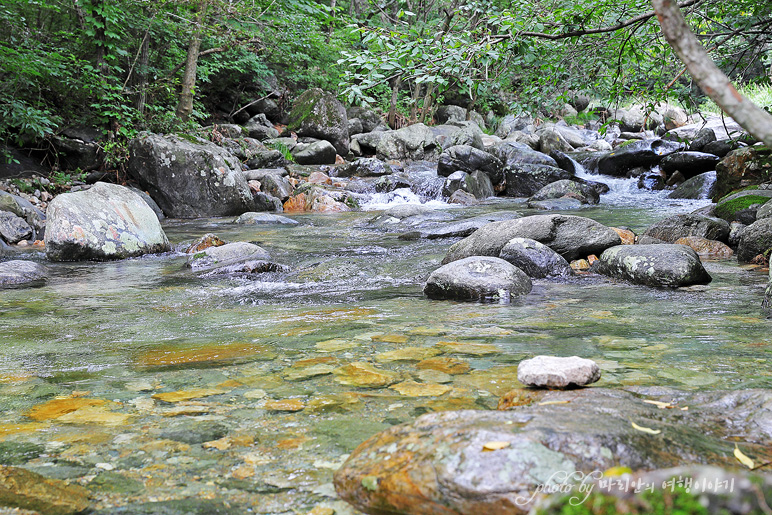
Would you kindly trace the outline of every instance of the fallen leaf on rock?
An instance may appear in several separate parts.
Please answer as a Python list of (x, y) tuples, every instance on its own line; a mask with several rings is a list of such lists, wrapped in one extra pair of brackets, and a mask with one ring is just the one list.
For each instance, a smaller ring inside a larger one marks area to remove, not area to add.
[(567, 404), (571, 402), (570, 400), (555, 400), (551, 401), (545, 401), (537, 403), (538, 406), (550, 405)]
[(504, 441), (493, 441), (483, 444), (483, 452), (487, 452), (504, 449), (510, 446), (512, 442)]
[(672, 403), (668, 402), (664, 402), (651, 400), (644, 400), (643, 402), (657, 406), (660, 409), (671, 409), (675, 407)]
[(734, 455), (741, 463), (750, 469), (754, 469), (755, 465), (752, 459), (747, 456), (739, 450), (737, 444), (735, 444)]
[(659, 434), (663, 431), (657, 430), (646, 427), (640, 426), (633, 422), (631, 422), (632, 427), (637, 430), (648, 434), (654, 435)]
[(632, 470), (630, 467), (622, 466), (616, 466), (608, 469), (603, 472), (603, 477), (616, 477), (621, 476), (625, 474), (632, 474)]

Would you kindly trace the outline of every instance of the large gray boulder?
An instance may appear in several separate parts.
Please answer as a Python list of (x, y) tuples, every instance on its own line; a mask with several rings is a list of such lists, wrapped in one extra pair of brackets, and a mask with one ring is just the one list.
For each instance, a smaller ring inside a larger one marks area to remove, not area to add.
[(524, 164), (535, 165), (546, 165), (554, 167), (559, 167), (555, 159), (544, 153), (535, 150), (526, 144), (509, 140), (505, 140), (492, 146), (488, 151), (493, 155), (497, 157), (507, 166), (524, 165)]
[(600, 197), (597, 191), (593, 186), (568, 179), (564, 179), (546, 185), (529, 198), (529, 202), (533, 202), (568, 197), (578, 200), (583, 204), (598, 204)]
[(155, 213), (140, 196), (125, 186), (98, 182), (89, 189), (59, 195), (48, 204), (47, 215), (48, 220), (45, 236), (46, 256), (53, 261), (106, 260), (121, 259), (170, 250), (169, 242)]
[(298, 164), (303, 165), (311, 165), (334, 164), (336, 161), (336, 149), (331, 142), (324, 140), (320, 140), (309, 143), (298, 143), (291, 151), (293, 157)]
[(32, 286), (43, 283), (48, 278), (48, 271), (46, 267), (35, 262), (22, 260), (12, 260), (0, 263), (0, 288), (4, 288), (26, 286)]
[(588, 218), (561, 214), (547, 214), (530, 216), (508, 221), (494, 222), (484, 226), (471, 235), (451, 246), (442, 263), (447, 263), (471, 256), (499, 256), (505, 245), (515, 237), (530, 238), (548, 246), (569, 261), (586, 257), (591, 254), (598, 254), (608, 248), (621, 244), (621, 239), (614, 230)]
[(252, 195), (242, 172), (240, 162), (231, 154), (219, 146), (199, 138), (186, 139), (175, 135), (163, 135), (144, 133), (129, 143), (130, 158), (128, 164), (129, 172), (151, 196), (167, 216), (174, 218), (189, 218), (237, 215), (254, 209)]
[(672, 288), (697, 284), (708, 284), (712, 279), (703, 266), (697, 253), (691, 248), (684, 245), (668, 244), (660, 244), (642, 245), (622, 245), (608, 249), (601, 254), (600, 258), (593, 266), (592, 270), (600, 274), (642, 285), (656, 287), (668, 287)]
[[(724, 464), (734, 451), (734, 441), (752, 441), (762, 450), (772, 444), (767, 424), (772, 414), (772, 392), (760, 389), (725, 392), (710, 391), (691, 393), (662, 388), (644, 390), (637, 393), (600, 388), (572, 390), (513, 392), (512, 400), (525, 400), (507, 405), (508, 394), (499, 405), (508, 411), (465, 410), (429, 413), (410, 423), (393, 426), (364, 441), (335, 473), (334, 482), (338, 496), (365, 513), (480, 514), (526, 515), (547, 486), (564, 486), (583, 498), (576, 484), (569, 481), (613, 467), (648, 470), (696, 463)], [(644, 400), (669, 403), (675, 399), (690, 410), (660, 409)]]
[(378, 158), (382, 160), (413, 161), (419, 161), (423, 160), (436, 161), (439, 154), (438, 144), (432, 131), (423, 124), (419, 123), (393, 131), (384, 132), (377, 144), (376, 151)]
[(717, 175), (715, 171), (710, 171), (695, 176), (688, 179), (669, 194), (667, 198), (676, 199), (704, 199), (711, 198), (714, 194)]
[(506, 192), (507, 196), (516, 197), (530, 197), (546, 186), (557, 181), (574, 178), (571, 173), (558, 167), (540, 164), (517, 164), (509, 166), (505, 169), (506, 185)]
[(480, 171), (476, 171), (470, 174), (463, 171), (457, 171), (449, 175), (443, 186), (442, 195), (448, 197), (452, 196), (456, 191), (460, 190), (470, 194), (477, 199), (483, 199), (495, 196), (494, 188), (489, 176)]
[(535, 278), (570, 276), (574, 273), (568, 262), (559, 254), (547, 246), (537, 241), (527, 238), (512, 238), (502, 249), (499, 256), (522, 270), (530, 277)]
[(746, 227), (742, 234), (737, 250), (737, 258), (739, 262), (751, 262), (758, 254), (763, 254), (772, 247), (772, 218), (763, 218)]
[(730, 230), (729, 223), (722, 219), (696, 214), (682, 214), (672, 216), (654, 224), (646, 229), (642, 236), (649, 236), (669, 243), (673, 243), (680, 238), (691, 236), (698, 236), (706, 239), (727, 242)]
[(4, 191), (0, 191), (0, 211), (5, 211), (10, 212), (22, 218), (33, 228), (37, 231), (42, 230), (45, 226), (46, 217), (42, 211), (27, 200), (19, 196), (8, 193)]
[(597, 165), (600, 174), (615, 176), (624, 176), (628, 171), (638, 167), (648, 167), (657, 164), (665, 156), (681, 149), (683, 145), (660, 139), (648, 139), (633, 142), (617, 148), (600, 158)]
[(526, 294), (530, 292), (532, 288), (531, 280), (523, 271), (509, 263), (497, 257), (473, 256), (444, 265), (430, 274), (423, 291), (429, 298), (440, 299), (509, 302), (512, 297)]
[(287, 270), (283, 266), (270, 261), (271, 257), (263, 248), (249, 242), (235, 242), (215, 247), (210, 247), (200, 252), (195, 253), (190, 256), (187, 265), (195, 272), (205, 272), (209, 274), (250, 273), (260, 273)]
[(304, 92), (295, 102), (289, 117), (288, 129), (295, 132), (300, 136), (305, 136), (325, 140), (331, 143), (338, 154), (345, 156), (349, 151), (348, 117), (344, 107), (333, 94), (325, 92), (318, 88), (313, 88)]
[(446, 177), (457, 171), (461, 171), (471, 173), (478, 170), (488, 175), (494, 185), (503, 181), (504, 177), (503, 170), (503, 163), (496, 157), (486, 152), (468, 145), (457, 145), (446, 149), (440, 154), (437, 169), (438, 175)]

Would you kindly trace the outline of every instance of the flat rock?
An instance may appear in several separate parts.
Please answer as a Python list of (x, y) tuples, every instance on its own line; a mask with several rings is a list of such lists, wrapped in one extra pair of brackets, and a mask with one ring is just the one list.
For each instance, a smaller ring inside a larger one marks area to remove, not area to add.
[(32, 286), (43, 283), (48, 278), (48, 269), (42, 265), (31, 261), (19, 260), (13, 260), (0, 263), (0, 288), (27, 286)]
[(502, 249), (510, 240), (517, 237), (533, 239), (548, 246), (569, 261), (579, 258), (584, 258), (591, 254), (598, 254), (608, 248), (621, 243), (620, 237), (614, 230), (588, 218), (561, 214), (550, 214), (546, 215), (535, 215), (509, 221), (494, 222), (484, 226), (471, 235), (450, 247), (443, 264), (471, 256), (499, 256)]
[(138, 194), (123, 186), (98, 182), (88, 190), (58, 195), (49, 204), (47, 212), (47, 227), (45, 233), (46, 256), (53, 261), (104, 260), (121, 259), (170, 250), (169, 242), (155, 213)]
[(186, 265), (196, 272), (235, 273), (239, 272), (258, 273), (285, 270), (283, 266), (271, 262), (269, 253), (257, 245), (246, 242), (235, 242), (216, 247), (211, 247), (190, 256)]
[(575, 356), (569, 357), (538, 356), (522, 361), (518, 367), (518, 381), (528, 386), (543, 388), (563, 388), (584, 386), (599, 381), (601, 374), (600, 369), (594, 361)]
[(611, 248), (603, 252), (598, 260), (593, 266), (592, 270), (597, 273), (637, 284), (656, 287), (668, 287), (672, 288), (697, 284), (708, 284), (712, 279), (703, 266), (697, 253), (691, 248), (684, 245), (668, 244), (660, 244), (640, 245), (623, 245)]
[(531, 279), (520, 269), (498, 257), (480, 256), (473, 256), (449, 263), (432, 272), (425, 285), (424, 292), (431, 299), (477, 300), (490, 300), (508, 303), (511, 297), (527, 294), (532, 290)]
[(654, 224), (646, 229), (642, 236), (652, 237), (669, 243), (673, 243), (679, 238), (691, 236), (698, 236), (703, 238), (725, 242), (728, 240), (730, 230), (729, 223), (722, 219), (696, 214), (680, 214), (669, 217)]

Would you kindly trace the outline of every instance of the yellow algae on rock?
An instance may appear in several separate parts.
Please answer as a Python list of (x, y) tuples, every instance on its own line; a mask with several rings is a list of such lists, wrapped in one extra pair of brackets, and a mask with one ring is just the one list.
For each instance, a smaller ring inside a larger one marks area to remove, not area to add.
[(408, 337), (404, 335), (390, 334), (379, 334), (371, 336), (371, 340), (374, 342), (393, 343), (401, 344), (408, 342)]
[(125, 425), (133, 419), (134, 415), (113, 412), (102, 406), (87, 406), (60, 416), (55, 419), (58, 422), (73, 424), (95, 424), (109, 426), (118, 426)]
[(464, 374), (468, 372), (471, 367), (467, 362), (451, 357), (437, 357), (425, 359), (416, 364), (417, 369), (428, 369), (437, 371), (452, 375)]
[(40, 421), (56, 419), (68, 413), (84, 408), (105, 405), (108, 401), (101, 399), (77, 398), (67, 397), (65, 398), (55, 398), (42, 404), (32, 407), (25, 415), (34, 420)]
[(18, 467), (0, 466), (0, 505), (5, 506), (25, 509), (50, 515), (66, 515), (84, 512), (89, 508), (89, 491), (83, 487), (76, 485), (70, 485), (60, 480), (47, 478), (39, 474)]
[(375, 360), (381, 362), (410, 361), (419, 361), (436, 356), (442, 352), (439, 349), (430, 347), (405, 347), (396, 350), (380, 353), (375, 356)]
[(198, 388), (194, 389), (160, 393), (152, 395), (153, 398), (162, 401), (171, 403), (192, 400), (190, 399), (200, 398), (227, 393), (230, 389), (216, 388)]
[(378, 369), (367, 363), (361, 362), (355, 362), (334, 370), (337, 382), (344, 385), (367, 388), (376, 388), (388, 386), (396, 381), (397, 375), (391, 372)]
[(277, 411), (296, 412), (305, 409), (305, 403), (299, 399), (285, 399), (281, 400), (268, 400), (263, 403), (261, 407), (266, 410)]
[(491, 344), (473, 343), (449, 342), (438, 342), (437, 345), (443, 352), (478, 356), (482, 356), (500, 353), (500, 351), (496, 346)]
[(141, 367), (155, 367), (176, 366), (190, 364), (202, 364), (211, 362), (230, 361), (245, 358), (253, 358), (272, 359), (277, 355), (271, 347), (250, 343), (235, 343), (223, 345), (215, 345), (198, 348), (188, 348), (184, 349), (174, 348), (165, 348), (150, 350), (140, 355), (135, 362)]
[(402, 395), (410, 397), (431, 397), (443, 395), (451, 390), (451, 386), (433, 383), (420, 383), (413, 381), (406, 381), (389, 387), (399, 392)]
[(336, 352), (350, 349), (356, 347), (357, 343), (340, 339), (332, 339), (319, 342), (315, 344), (317, 351), (322, 352)]
[(34, 432), (50, 427), (48, 424), (37, 422), (30, 423), (18, 423), (0, 424), (0, 440), (7, 436), (15, 434)]

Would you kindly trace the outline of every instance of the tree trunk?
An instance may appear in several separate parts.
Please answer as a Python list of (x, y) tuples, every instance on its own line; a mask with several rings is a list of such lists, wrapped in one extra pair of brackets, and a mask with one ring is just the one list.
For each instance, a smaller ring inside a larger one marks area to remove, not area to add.
[(401, 75), (396, 78), (392, 87), (392, 94), (388, 116), (388, 124), (390, 128), (395, 129), (396, 127), (396, 108), (398, 97), (399, 89), (401, 85), (402, 79)]
[(187, 121), (192, 113), (195, 91), (196, 73), (201, 41), (202, 29), (204, 19), (207, 8), (207, 0), (205, 0), (200, 4), (197, 22), (197, 26), (191, 38), (188, 49), (182, 81), (182, 87), (176, 112), (177, 117), (183, 121)]
[(690, 74), (704, 92), (741, 126), (756, 138), (762, 141), (768, 146), (772, 146), (772, 116), (737, 91), (729, 79), (714, 63), (705, 49), (688, 27), (677, 5), (671, 0), (651, 0), (664, 35), (670, 45), (685, 65)]
[(421, 122), (425, 124), (431, 123), (432, 113), (432, 109), (433, 97), (435, 89), (435, 84), (428, 84), (426, 92), (423, 102), (422, 117)]
[(141, 43), (139, 57), (133, 86), (135, 91), (134, 106), (141, 116), (144, 114), (146, 103), (146, 92), (148, 79), (147, 70), (149, 62), (149, 34), (146, 34)]

